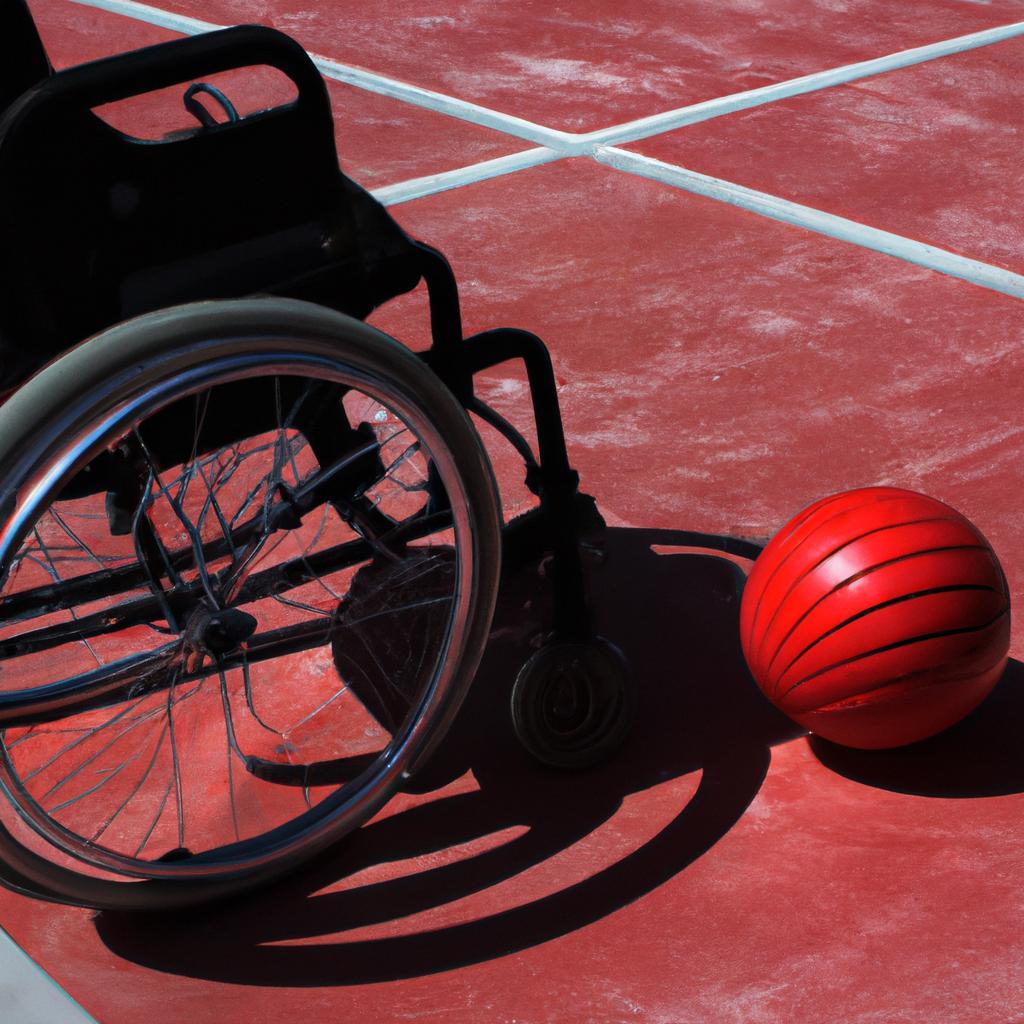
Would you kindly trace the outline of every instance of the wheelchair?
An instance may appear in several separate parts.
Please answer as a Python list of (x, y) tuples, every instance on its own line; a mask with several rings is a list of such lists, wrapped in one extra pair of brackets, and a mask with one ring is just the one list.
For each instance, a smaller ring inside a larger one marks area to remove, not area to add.
[[(0, 12), (5, 68), (0, 86), (0, 360), (0, 804), (0, 881), (13, 890), (52, 901), (116, 910), (171, 909), (233, 895), (293, 869), (368, 820), (425, 765), (456, 715), (485, 647), (504, 563), (544, 556), (553, 610), (550, 631), (517, 675), (510, 703), (516, 734), (528, 752), (554, 768), (581, 769), (610, 755), (630, 729), (636, 698), (623, 657), (590, 624), (580, 550), (581, 531), (604, 525), (569, 463), (550, 357), (539, 337), (506, 327), (463, 337), (456, 280), (442, 253), (407, 235), (377, 201), (338, 170), (331, 110), (322, 76), (297, 42), (269, 28), (244, 26), (183, 39), (53, 73), (24, 0)], [(99, 118), (94, 108), (187, 82), (197, 128), (155, 142), (131, 138)], [(241, 117), (203, 77), (257, 65), (278, 69), (295, 85), (294, 101)], [(512, 359), (526, 366), (537, 447), (474, 393), (474, 374)], [(470, 414), (494, 428), (521, 456), (536, 508), (504, 524), (492, 469)], [(416, 352), (364, 322), (375, 307), (426, 284), (431, 345)], [(223, 119), (196, 105), (203, 92), (220, 100)]]

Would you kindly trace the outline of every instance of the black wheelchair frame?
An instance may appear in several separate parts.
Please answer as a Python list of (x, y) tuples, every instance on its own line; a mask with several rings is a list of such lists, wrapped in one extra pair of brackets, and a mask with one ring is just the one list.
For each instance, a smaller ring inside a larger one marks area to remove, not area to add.
[[(519, 738), (532, 754), (552, 765), (577, 769), (604, 758), (623, 740), (635, 702), (625, 670), (599, 671), (596, 683), (580, 665), (580, 650), (602, 644), (591, 626), (579, 546), (580, 532), (602, 524), (593, 501), (579, 492), (579, 478), (569, 462), (550, 355), (540, 338), (522, 329), (496, 328), (464, 338), (457, 283), (443, 254), (407, 235), (377, 200), (339, 171), (330, 105), (324, 81), (301, 45), (275, 30), (248, 25), (175, 41), (53, 73), (23, 0), (0, 9), (0, 39), (7, 62), (0, 92), (0, 184), (0, 232), (4, 253), (0, 284), (0, 390), (10, 395), (43, 366), (91, 336), (139, 315), (198, 301), (267, 294), (319, 304), (361, 321), (382, 303), (426, 284), (432, 345), (419, 354), (425, 374), (435, 374), (464, 409), (477, 415), (513, 445), (526, 464), (526, 485), (539, 500), (538, 507), (504, 527), (504, 563), (549, 551), (554, 620), (548, 645), (517, 685), (513, 711)], [(128, 138), (99, 117), (93, 108), (230, 70), (262, 65), (282, 71), (298, 91), (293, 103), (219, 123), (207, 115), (198, 129), (162, 143)], [(474, 395), (474, 374), (513, 359), (525, 365), (536, 428), (537, 456), (519, 431)], [(93, 461), (86, 489), (107, 491), (108, 510), (130, 501), (132, 481), (113, 453)], [(572, 741), (562, 738), (558, 719), (568, 686), (577, 712), (581, 700), (599, 707), (590, 733), (565, 725)], [(5, 884), (52, 899), (45, 886), (9, 868)], [(236, 412), (210, 422), (212, 436), (241, 429)], [(17, 705), (0, 692), (0, 726), (19, 721)], [(353, 437), (321, 439), (322, 451), (335, 454), (359, 440)], [(174, 463), (174, 422), (166, 430), (166, 461)]]

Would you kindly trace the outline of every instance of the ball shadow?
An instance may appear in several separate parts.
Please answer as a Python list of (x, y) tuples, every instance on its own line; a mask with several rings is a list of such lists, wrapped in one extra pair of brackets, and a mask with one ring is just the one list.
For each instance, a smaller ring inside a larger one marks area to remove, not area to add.
[[(166, 972), (239, 984), (302, 986), (350, 985), (420, 976), (506, 955), (581, 928), (639, 898), (686, 868), (730, 830), (759, 790), (770, 762), (770, 746), (800, 736), (804, 731), (772, 708), (757, 691), (742, 660), (736, 631), (743, 573), (726, 558), (690, 553), (657, 553), (651, 546), (691, 545), (693, 535), (611, 528), (597, 538), (598, 553), (587, 567), (597, 630), (623, 649), (639, 688), (639, 717), (625, 746), (608, 764), (568, 775), (536, 764), (523, 752), (513, 733), (508, 709), (512, 682), (549, 619), (546, 582), (533, 564), (504, 582), (490, 642), (471, 694), (452, 730), (404, 800), (412, 805), (372, 822), (295, 875), (243, 898), (181, 915), (98, 914), (94, 920), (101, 939), (118, 956)], [(497, 911), (488, 890), (567, 850), (613, 818), (626, 796), (700, 770), (696, 792), (657, 835), (636, 849), (624, 840), (622, 857), (596, 874), (548, 895)], [(409, 934), (368, 938), (348, 933), (450, 904), (477, 893), (480, 918)], [(462, 859), (401, 874), (381, 866), (442, 851), (511, 829), (514, 837)], [(478, 791), (436, 795), (437, 790), (470, 771), (479, 785)], [(330, 892), (340, 881), (372, 868), (370, 881)]]
[(964, 798), (1008, 795), (1024, 792), (1024, 747), (1021, 743), (1021, 723), (1024, 719), (1024, 664), (1011, 659), (1003, 676), (986, 700), (962, 721), (935, 737), (900, 748), (871, 751), (846, 748), (817, 737), (810, 737), (810, 748), (826, 767), (852, 780), (890, 791), (931, 797)]

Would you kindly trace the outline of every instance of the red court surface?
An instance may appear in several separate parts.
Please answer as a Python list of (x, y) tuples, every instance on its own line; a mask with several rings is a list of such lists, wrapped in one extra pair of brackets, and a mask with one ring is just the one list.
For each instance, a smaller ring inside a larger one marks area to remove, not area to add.
[(554, 6), (543, 2), (445, 3), (406, 5), (399, 9), (384, 0), (357, 5), (280, 3), (254, 5), (243, 0), (176, 0), (166, 8), (219, 24), (250, 20), (271, 23), (297, 36), (310, 50), (551, 127), (571, 131), (591, 130), (680, 106), (1014, 21), (1020, 12), (1017, 3), (976, 4), (959, 0), (930, 0), (910, 6), (895, 0), (856, 5), (790, 0), (730, 0), (724, 3), (662, 0), (626, 8), (612, 0)]
[[(95, 914), (0, 893), (0, 924), (101, 1024), (305, 1020), (702, 1024), (801, 1022), (1019, 1024), (1023, 1019), (1024, 670), (1016, 659), (989, 699), (963, 723), (928, 742), (890, 752), (851, 751), (808, 736), (764, 702), (743, 666), (736, 626), (745, 565), (694, 551), (685, 530), (767, 537), (810, 501), (843, 489), (882, 483), (926, 492), (962, 510), (995, 546), (1017, 604), (1024, 598), (1024, 550), (1020, 538), (1024, 444), (1024, 282), (1011, 272), (997, 290), (898, 258), (610, 167), (582, 155), (463, 185), (390, 207), (404, 228), (446, 252), (460, 281), (466, 332), (507, 324), (537, 331), (552, 350), (572, 460), (609, 526), (587, 563), (598, 629), (624, 649), (641, 689), (639, 720), (622, 753), (601, 768), (566, 776), (534, 764), (515, 742), (507, 709), (511, 683), (545, 617), (545, 583), (532, 565), (504, 583), (490, 645), (467, 705), (417, 793), (403, 794), (340, 848), (268, 890), (182, 918)], [(1012, 2), (651, 4), (628, 9), (609, 4), (410, 7), (264, 4), (176, 2), (166, 7), (208, 21), (259, 20), (295, 33), (312, 52), (554, 128), (581, 131), (1020, 20), (1024, 5)], [(982, 261), (1020, 273), (1018, 148), (1024, 113), (1011, 99), (1022, 41), (1011, 39), (629, 143), (626, 149), (902, 236)], [(371, 188), (446, 171), (528, 148), (521, 138), (334, 83), (343, 166)], [(60, 65), (168, 36), (137, 20), (62, 0), (31, 2)], [(377, 312), (371, 321), (417, 348), (426, 340), (421, 291)], [(527, 390), (516, 373), (490, 370), (479, 392), (510, 420), (526, 422)], [(526, 507), (518, 458), (490, 443), (507, 515)]]
[(1024, 189), (1024, 174), (1016, 157), (1021, 129), (1018, 88), (1024, 64), (1024, 40), (1013, 40), (758, 108), (638, 142), (628, 147), (644, 154), (1021, 272), (1024, 268), (1024, 230), (1012, 211)]

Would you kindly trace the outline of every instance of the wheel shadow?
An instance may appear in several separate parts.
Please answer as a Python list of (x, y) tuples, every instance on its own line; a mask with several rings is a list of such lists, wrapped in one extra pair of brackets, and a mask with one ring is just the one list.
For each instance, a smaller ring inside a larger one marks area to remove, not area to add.
[[(488, 651), (459, 719), (416, 783), (417, 794), (397, 798), (411, 805), (372, 822), (293, 876), (251, 895), (187, 914), (154, 916), (101, 913), (94, 918), (99, 937), (118, 956), (166, 972), (240, 984), (303, 986), (353, 985), (425, 975), (507, 955), (584, 927), (652, 891), (695, 861), (730, 830), (756, 795), (768, 769), (771, 746), (804, 734), (763, 699), (745, 670), (736, 629), (743, 573), (727, 558), (668, 549), (694, 543), (691, 534), (609, 528), (587, 570), (597, 630), (623, 649), (639, 688), (638, 720), (624, 748), (607, 765), (570, 775), (537, 765), (522, 751), (512, 731), (509, 702), (512, 683), (548, 618), (546, 582), (534, 564), (504, 582)], [(481, 907), (496, 903), (487, 891), (569, 849), (614, 817), (626, 796), (699, 770), (697, 789), (659, 834), (594, 875), (552, 893), (523, 903), (465, 922), (407, 934), (366, 938), (359, 930), (451, 904), (478, 893)], [(516, 833), (500, 845), (431, 867), (429, 856), (505, 830)], [(437, 796), (436, 791), (471, 770), (480, 789)], [(388, 864), (423, 857), (416, 872), (395, 877)], [(365, 870), (368, 879), (336, 891), (323, 891)]]

